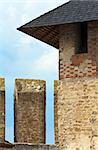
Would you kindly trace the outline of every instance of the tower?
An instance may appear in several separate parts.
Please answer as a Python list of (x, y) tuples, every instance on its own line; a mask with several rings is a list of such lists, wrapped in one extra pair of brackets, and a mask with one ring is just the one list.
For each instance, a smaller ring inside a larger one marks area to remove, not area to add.
[(58, 49), (59, 49), (59, 81), (55, 81), (54, 85), (55, 87), (55, 91), (54, 95), (55, 99), (54, 103), (55, 115), (55, 142), (57, 146), (57, 150), (98, 150), (98, 1), (94, 0), (87, 1), (77, 0), (72, 0), (41, 16), (22, 26), (17, 29), (36, 38)]

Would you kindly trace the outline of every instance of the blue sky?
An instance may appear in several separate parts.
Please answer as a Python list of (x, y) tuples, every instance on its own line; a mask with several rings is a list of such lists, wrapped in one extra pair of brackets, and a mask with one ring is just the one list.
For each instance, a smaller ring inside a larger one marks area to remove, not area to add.
[(6, 81), (6, 139), (9, 141), (13, 142), (13, 124), (14, 120), (13, 115), (13, 99), (14, 83), (14, 79), (17, 78), (25, 78), (38, 79), (42, 79), (46, 80), (47, 84), (47, 109), (46, 113), (47, 119), (46, 117), (47, 125), (47, 143), (51, 143), (51, 145), (54, 141), (54, 140), (53, 131), (54, 133), (53, 122), (54, 118), (53, 117), (53, 81), (58, 79), (58, 50), (27, 35), (16, 30), (16, 28), (35, 18), (40, 15), (66, 2), (66, 0), (13, 0), (0, 0), (0, 77), (5, 77)]

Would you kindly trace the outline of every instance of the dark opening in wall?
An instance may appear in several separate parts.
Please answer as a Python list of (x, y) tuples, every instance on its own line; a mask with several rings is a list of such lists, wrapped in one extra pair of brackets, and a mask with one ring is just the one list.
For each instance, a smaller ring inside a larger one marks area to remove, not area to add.
[(76, 54), (87, 53), (88, 52), (87, 45), (87, 31), (88, 33), (87, 29), (88, 30), (87, 26), (87, 22), (83, 22), (79, 24), (79, 39), (78, 43), (79, 41), (78, 46), (76, 49), (76, 53), (75, 51)]

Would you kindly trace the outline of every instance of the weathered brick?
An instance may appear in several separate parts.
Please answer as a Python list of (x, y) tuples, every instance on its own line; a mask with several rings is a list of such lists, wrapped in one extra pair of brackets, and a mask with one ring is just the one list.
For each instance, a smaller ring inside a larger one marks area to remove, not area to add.
[[(60, 34), (59, 43), (60, 59), (59, 58), (60, 63), (59, 68), (59, 74), (60, 79), (69, 78), (74, 78), (74, 76), (71, 75), (71, 71), (70, 71), (72, 66), (74, 67), (72, 68), (78, 67), (78, 73), (74, 75), (76, 76), (75, 77), (79, 77), (80, 76), (79, 74), (82, 66), (82, 71), (81, 76), (91, 76), (95, 76), (95, 73), (94, 75), (92, 71), (90, 75), (89, 72), (93, 67), (93, 66), (97, 67), (97, 63), (98, 57), (97, 51), (98, 47), (97, 44), (98, 34), (98, 30), (97, 25), (98, 27), (98, 21), (88, 22), (88, 53), (84, 54), (75, 54), (75, 52), (78, 46), (79, 42), (79, 24), (77, 23), (65, 25), (60, 25), (60, 29), (59, 30)], [(62, 63), (65, 68), (66, 64), (68, 65), (69, 69), (70, 70), (63, 69), (62, 76), (61, 73), (61, 67), (62, 69), (61, 62), (61, 57), (62, 59)], [(87, 67), (88, 69), (88, 71), (86, 73), (85, 70)], [(67, 76), (67, 72), (70, 72), (70, 74), (68, 75)], [(96, 74), (97, 76), (98, 72), (96, 69)], [(89, 66), (90, 63), (90, 68)], [(89, 64), (88, 62), (89, 60)], [(96, 25), (93, 25), (94, 24)]]
[(45, 117), (46, 99), (46, 94), (45, 96), (46, 88), (45, 81), (38, 80), (20, 79), (16, 79), (15, 82), (15, 91), (14, 95), (15, 103), (15, 119), (14, 123), (15, 129), (15, 142), (19, 142), (36, 143), (45, 143), (45, 133), (46, 135), (45, 126)]
[(81, 150), (91, 150), (91, 147), (93, 147), (97, 150), (98, 146), (98, 98), (98, 78), (96, 77), (83, 77), (81, 78), (71, 78), (64, 80), (55, 81), (54, 87), (55, 89), (55, 103), (54, 101), (55, 107), (55, 142), (57, 145), (57, 150), (75, 150), (78, 148)]

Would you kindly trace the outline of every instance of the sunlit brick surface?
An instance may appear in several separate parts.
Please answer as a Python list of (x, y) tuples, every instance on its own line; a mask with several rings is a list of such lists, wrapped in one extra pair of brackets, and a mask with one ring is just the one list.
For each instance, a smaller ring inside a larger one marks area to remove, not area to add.
[(68, 78), (64, 80), (60, 81), (55, 81), (55, 143), (57, 144), (58, 150), (98, 150), (98, 78), (96, 77), (84, 77), (82, 78)]

